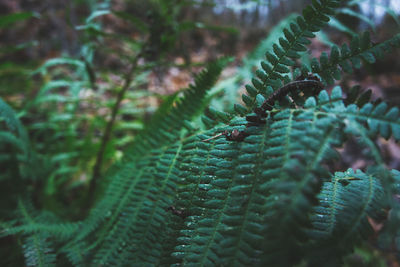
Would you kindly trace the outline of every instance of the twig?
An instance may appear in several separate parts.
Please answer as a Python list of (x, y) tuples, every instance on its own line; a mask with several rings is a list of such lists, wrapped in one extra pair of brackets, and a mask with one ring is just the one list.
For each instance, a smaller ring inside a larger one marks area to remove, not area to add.
[(107, 144), (111, 136), (113, 126), (120, 107), (120, 104), (123, 99), (125, 94), (131, 83), (133, 79), (133, 76), (137, 68), (138, 61), (141, 56), (140, 52), (134, 59), (132, 63), (131, 67), (126, 76), (124, 82), (123, 86), (119, 92), (115, 103), (112, 110), (111, 118), (108, 122), (103, 136), (101, 142), (100, 148), (97, 154), (96, 161), (93, 170), (92, 178), (90, 182), (88, 194), (89, 204), (93, 199), (95, 190), (97, 185), (97, 181), (100, 179), (101, 173), (101, 169), (103, 162), (105, 150)]

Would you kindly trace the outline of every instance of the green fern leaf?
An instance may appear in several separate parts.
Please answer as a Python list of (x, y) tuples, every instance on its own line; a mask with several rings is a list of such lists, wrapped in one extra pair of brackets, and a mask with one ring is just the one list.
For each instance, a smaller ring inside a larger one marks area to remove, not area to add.
[[(290, 81), (287, 74), (290, 70), (285, 66), (292, 66), (295, 59), (300, 57), (300, 54), (307, 50), (305, 46), (310, 42), (307, 38), (312, 38), (316, 36), (312, 33), (319, 31), (329, 20), (328, 15), (334, 14), (334, 8), (337, 7), (339, 2), (334, 0), (322, 0), (320, 1), (313, 1), (312, 5), (309, 6), (303, 10), (303, 17), (300, 16), (288, 27), (283, 30), (285, 37), (279, 38), (279, 44), (273, 44), (273, 51), (266, 51), (266, 57), (267, 61), (261, 62), (262, 69), (264, 70), (263, 75), (257, 75), (261, 80), (255, 79), (251, 80), (255, 89), (257, 89), (259, 93), (265, 93), (267, 87), (271, 85), (275, 91), (281, 86), (281, 81), (289, 82)], [(242, 96), (249, 112), (254, 108), (255, 104), (254, 92), (248, 96)]]
[(49, 242), (47, 236), (39, 233), (26, 238), (22, 246), (26, 260), (26, 266), (35, 266), (42, 267), (55, 266), (56, 260), (56, 255), (54, 251), (51, 247), (52, 246)]
[[(70, 242), (69, 247), (74, 248), (78, 246), (80, 241), (85, 239), (96, 231), (96, 241), (83, 250), (86, 255), (95, 248), (97, 252), (93, 260), (99, 264), (104, 263), (122, 265), (132, 257), (130, 252), (137, 251), (133, 254), (142, 257), (147, 256), (149, 262), (153, 257), (148, 253), (162, 250), (146, 250), (140, 253), (139, 249), (146, 249), (144, 244), (161, 246), (161, 240), (153, 242), (154, 233), (160, 230), (156, 219), (163, 218), (167, 213), (166, 209), (172, 204), (177, 176), (174, 172), (174, 164), (179, 156), (179, 149), (180, 145), (158, 149), (157, 148), (172, 142), (177, 142), (187, 119), (190, 119), (197, 114), (202, 106), (202, 102), (208, 89), (212, 86), (226, 62), (224, 60), (212, 64), (198, 76), (194, 85), (187, 90), (183, 99), (177, 106), (171, 109), (168, 116), (156, 117), (144, 131), (139, 135), (130, 151), (130, 160), (136, 157), (136, 164), (124, 168), (115, 172), (107, 191), (106, 196), (93, 211), (86, 221), (87, 226)], [(135, 222), (133, 227), (126, 225), (127, 221)], [(164, 194), (158, 194), (157, 190), (161, 190)], [(118, 166), (127, 166), (123, 162)], [(152, 199), (152, 195), (161, 197)], [(138, 240), (132, 244), (131, 240)], [(132, 180), (126, 178), (132, 176)], [(223, 116), (218, 112), (219, 117)]]
[(313, 58), (311, 66), (314, 73), (317, 73), (326, 84), (333, 84), (335, 79), (336, 80), (340, 79), (340, 74), (338, 71), (338, 66), (340, 66), (342, 71), (348, 73), (352, 73), (352, 66), (357, 69), (361, 67), (361, 61), (362, 59), (369, 63), (374, 63), (377, 58), (381, 58), (383, 53), (391, 50), (392, 47), (400, 47), (400, 33), (390, 39), (378, 44), (374, 44), (370, 42), (369, 32), (365, 32), (361, 37), (357, 36), (354, 36), (350, 44), (350, 48), (345, 44), (342, 46), (340, 54), (339, 49), (335, 46), (332, 46), (329, 61), (325, 52), (320, 56), (320, 65), (317, 60)]
[(350, 254), (355, 244), (366, 238), (374, 232), (368, 220), (373, 220), (377, 222), (381, 222), (385, 219), (388, 206), (386, 196), (381, 183), (376, 177), (364, 173), (359, 170), (356, 172), (349, 168), (346, 172), (337, 172), (331, 181), (324, 183), (322, 190), (318, 197), (320, 205), (315, 208), (315, 213), (312, 218), (313, 228), (310, 233), (315, 243), (307, 250), (311, 252), (310, 259), (313, 265), (320, 265), (324, 262), (339, 261), (343, 255)]
[(0, 98), (0, 119), (4, 120), (7, 126), (10, 131), (16, 133), (19, 138), (21, 138), (22, 141), (27, 142), (28, 139), (27, 134), (24, 128), (20, 122), (16, 114), (12, 108), (5, 102)]

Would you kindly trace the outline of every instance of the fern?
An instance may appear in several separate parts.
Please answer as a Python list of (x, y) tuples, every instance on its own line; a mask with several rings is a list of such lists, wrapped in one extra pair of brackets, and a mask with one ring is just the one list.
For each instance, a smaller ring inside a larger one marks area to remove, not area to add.
[[(320, 0), (305, 9), (302, 16), (284, 32), (285, 36), (261, 64), (263, 69), (256, 72), (258, 79), (253, 79), (253, 86), (246, 86), (248, 94), (243, 96), (246, 107), (236, 105), (236, 111), (244, 118), (210, 108), (203, 119), (208, 129), (198, 129), (191, 126), (190, 121), (202, 112), (207, 91), (211, 88), (225, 64), (224, 60), (213, 63), (199, 75), (195, 82), (178, 102), (169, 101), (149, 125), (138, 135), (123, 161), (114, 165), (108, 172), (108, 185), (103, 197), (91, 210), (87, 218), (80, 222), (66, 223), (46, 213), (27, 212), (24, 205), (19, 206), (19, 215), (15, 221), (2, 224), (3, 235), (22, 234), (28, 263), (32, 262), (36, 265), (54, 262), (54, 252), (61, 258), (66, 257), (74, 266), (152, 266), (156, 265), (243, 266), (288, 266), (303, 264), (312, 266), (326, 264), (339, 265), (344, 257), (373, 232), (368, 220), (383, 221), (387, 215), (386, 209), (392, 208), (397, 217), (389, 218), (392, 226), (398, 222), (398, 205), (391, 199), (398, 191), (398, 172), (387, 170), (376, 142), (377, 137), (400, 139), (399, 108), (389, 108), (385, 102), (370, 103), (356, 93), (344, 100), (341, 87), (335, 87), (329, 96), (328, 91), (308, 92), (312, 96), (295, 98), (297, 91), (305, 89), (300, 86), (290, 90), (281, 89), (282, 84), (290, 82), (296, 75), (289, 76), (289, 68), (296, 65), (295, 61), (314, 35), (327, 21), (338, 5), (338, 1)], [(332, 47), (330, 57), (324, 54), (312, 61), (311, 70), (320, 76), (325, 85), (340, 77), (340, 67), (345, 72), (351, 72), (350, 61), (357, 69), (362, 58), (370, 63), (392, 47), (399, 46), (399, 36), (377, 45), (371, 43), (368, 35), (364, 34), (360, 39), (354, 38), (350, 46)], [(337, 149), (354, 138), (362, 148), (366, 148), (373, 163), (367, 171), (349, 169), (345, 172), (332, 173), (331, 163), (340, 159)], [(246, 134), (243, 140), (230, 140), (223, 135), (234, 130)], [(293, 104), (285, 97), (288, 91), (296, 100)], [(253, 108), (259, 121), (252, 124)], [(256, 110), (264, 103), (271, 104), (267, 109)], [(387, 233), (399, 232), (395, 227)], [(301, 72), (308, 72), (307, 68), (303, 66)]]
[(351, 168), (345, 172), (337, 172), (331, 181), (325, 183), (318, 197), (321, 204), (315, 208), (315, 213), (313, 216), (313, 229), (310, 233), (315, 239), (313, 246), (309, 249), (311, 256), (310, 258), (313, 263), (318, 265), (328, 261), (332, 263), (340, 263), (341, 256), (350, 252), (356, 243), (372, 234), (372, 229), (368, 220), (373, 220), (377, 222), (382, 222), (385, 218), (388, 205), (384, 190), (381, 183), (378, 178), (372, 175), (368, 175), (360, 171), (354, 172)]
[(339, 2), (334, 0), (324, 0), (322, 1), (313, 1), (313, 4), (304, 9), (303, 16), (297, 17), (296, 22), (291, 23), (289, 28), (283, 30), (285, 37), (279, 38), (279, 44), (273, 44), (273, 52), (267, 51), (266, 56), (267, 60), (261, 62), (262, 69), (256, 71), (257, 78), (252, 78), (252, 85), (247, 85), (246, 88), (248, 95), (243, 94), (242, 98), (247, 107), (247, 111), (252, 110), (257, 102), (255, 98), (258, 93), (267, 96), (282, 85), (282, 81), (287, 82), (290, 80), (287, 74), (291, 71), (288, 67), (294, 66), (296, 59), (300, 58), (301, 54), (307, 50), (305, 46), (311, 43), (307, 38), (312, 38), (316, 36), (312, 33), (320, 30), (329, 20), (328, 15), (334, 14), (334, 8), (337, 7)]
[(19, 121), (16, 114), (15, 113), (11, 107), (5, 102), (1, 99), (0, 100), (0, 114), (2, 118), (5, 122), (8, 128), (13, 132), (18, 132), (16, 133), (22, 137), (27, 135), (24, 132), (23, 127), (21, 123)]
[[(152, 218), (159, 213), (164, 213), (170, 202), (169, 198), (174, 194), (174, 185), (176, 176), (172, 174), (164, 176), (156, 174), (165, 172), (173, 167), (167, 167), (174, 161), (176, 150), (156, 149), (166, 143), (176, 140), (181, 134), (181, 130), (184, 126), (188, 127), (185, 121), (197, 114), (202, 106), (202, 100), (208, 90), (216, 80), (226, 61), (222, 60), (211, 64), (208, 69), (200, 73), (193, 86), (186, 91), (183, 98), (175, 107), (171, 107), (169, 112), (170, 116), (155, 116), (154, 121), (149, 124), (142, 134), (137, 137), (133, 146), (129, 149), (133, 158), (141, 157), (135, 164), (117, 171), (113, 177), (107, 191), (106, 196), (94, 209), (83, 225), (86, 225), (71, 243), (73, 247), (78, 246), (81, 241), (96, 230), (96, 241), (85, 250), (89, 251), (95, 248), (100, 252), (95, 255), (95, 262), (112, 263), (121, 252), (122, 248), (126, 251), (130, 251), (132, 245), (125, 247), (133, 237), (138, 238), (142, 233), (147, 234), (144, 230), (148, 225), (136, 219), (141, 213), (142, 219), (146, 221), (146, 213), (149, 213), (148, 223), (152, 223)], [(146, 199), (157, 192), (161, 188), (165, 188), (166, 195), (161, 199), (153, 199), (154, 203), (152, 206)], [(128, 227), (125, 221), (136, 221), (140, 224), (135, 227)], [(125, 179), (135, 173), (134, 180)], [(119, 242), (110, 242), (118, 238)]]
[[(261, 255), (267, 253), (270, 257), (267, 261), (283, 256), (262, 251), (267, 247), (259, 243), (268, 235), (270, 244), (276, 246), (280, 236), (273, 237), (269, 234), (278, 229), (266, 227), (265, 218), (279, 218), (280, 224), (275, 224), (268, 221), (268, 225), (279, 227), (285, 224), (282, 220), (284, 213), (291, 214), (300, 205), (308, 202), (308, 195), (304, 196), (294, 185), (292, 173), (285, 169), (296, 164), (296, 160), (291, 158), (299, 155), (298, 150), (309, 151), (311, 156), (315, 153), (316, 157), (309, 170), (299, 174), (297, 179), (304, 180), (304, 192), (314, 187), (312, 176), (308, 177), (306, 173), (314, 171), (315, 164), (320, 161), (325, 151), (310, 151), (310, 147), (298, 147), (298, 132), (311, 125), (303, 121), (307, 118), (305, 114), (295, 114), (283, 111), (273, 117), (277, 120), (263, 129), (251, 129), (251, 135), (241, 144), (230, 144), (225, 140), (218, 139), (211, 146), (211, 151), (206, 154), (202, 151), (208, 147), (200, 144), (190, 155), (196, 156), (199, 152), (207, 161), (200, 162), (195, 158), (193, 159), (201, 169), (191, 170), (193, 164), (189, 164), (183, 177), (192, 177), (184, 188), (178, 203), (186, 196), (191, 197), (178, 206), (185, 208), (190, 216), (185, 223), (188, 227), (181, 230), (181, 236), (177, 239), (183, 241), (175, 255), (183, 260), (183, 264), (191, 264), (198, 263), (206, 265), (229, 265), (234, 263), (246, 265), (259, 263)], [(292, 189), (294, 198), (298, 197), (303, 200), (292, 204), (294, 208), (279, 214), (281, 209), (285, 204), (289, 204), (291, 196), (284, 197), (284, 193), (289, 194)], [(199, 178), (193, 176), (191, 172), (200, 173)], [(287, 229), (282, 227), (278, 232), (284, 233)], [(283, 148), (276, 145), (283, 143), (287, 146)], [(328, 149), (329, 145), (323, 145), (322, 150)], [(323, 142), (331, 143), (330, 137)], [(317, 136), (314, 132), (309, 138)], [(287, 218), (288, 224), (292, 218)], [(283, 183), (284, 178), (289, 181)]]
[(312, 59), (311, 66), (312, 73), (317, 73), (323, 80), (327, 84), (333, 84), (335, 80), (341, 80), (341, 70), (343, 72), (352, 73), (352, 66), (357, 69), (361, 67), (361, 61), (363, 60), (369, 63), (374, 63), (376, 59), (381, 57), (386, 52), (390, 52), (391, 48), (400, 46), (400, 34), (395, 35), (394, 37), (384, 42), (377, 44), (373, 44), (370, 40), (370, 36), (369, 32), (365, 32), (361, 37), (354, 36), (349, 46), (344, 43), (340, 49), (335, 45), (331, 47), (330, 57), (325, 53), (321, 54), (319, 61), (315, 58)]
[(56, 259), (56, 255), (51, 248), (51, 244), (47, 243), (47, 237), (42, 234), (36, 234), (27, 238), (26, 239), (25, 244), (22, 246), (24, 250), (24, 254), (26, 259), (26, 266), (38, 266), (42, 267), (49, 266), (55, 266)]
[[(309, 240), (308, 233), (311, 223), (308, 216), (317, 202), (316, 196), (323, 182), (330, 175), (321, 163), (336, 158), (331, 146), (340, 146), (344, 140), (344, 112), (334, 113), (345, 107), (341, 98), (341, 91), (337, 87), (329, 98), (325, 90), (321, 92), (317, 102), (313, 97), (307, 100), (304, 110), (288, 109), (275, 114), (273, 120), (264, 127), (253, 127), (247, 129), (251, 135), (243, 142), (233, 143), (221, 137), (210, 143), (205, 143), (200, 140), (208, 138), (215, 130), (210, 130), (201, 135), (182, 139), (162, 149), (155, 150), (147, 157), (142, 158), (134, 168), (142, 180), (141, 185), (134, 183), (129, 186), (138, 186), (140, 191), (129, 192), (121, 199), (120, 206), (105, 222), (106, 227), (99, 231), (96, 240), (100, 247), (95, 256), (96, 263), (124, 265), (134, 261), (140, 264), (156, 264), (163, 262), (215, 264), (292, 264), (298, 262), (307, 251), (303, 250)], [(177, 245), (174, 253), (175, 261), (162, 258), (164, 243)], [(231, 121), (231, 126), (218, 129), (220, 131), (243, 127), (247, 121), (240, 119)], [(180, 218), (167, 210), (171, 205), (188, 215)], [(179, 193), (175, 199), (173, 193), (177, 184)], [(350, 114), (345, 118), (350, 121), (357, 120)], [(386, 116), (382, 115), (375, 118), (383, 121)], [(130, 209), (122, 208), (129, 203)], [(104, 238), (104, 245), (98, 242)], [(145, 198), (143, 192), (149, 192)], [(113, 219), (116, 225), (112, 226)]]
[[(23, 238), (23, 243), (22, 248), (23, 248), (27, 266), (55, 266), (56, 255), (51, 241), (49, 241), (50, 236), (42, 232), (34, 232), (30, 234), (29, 230), (24, 232), (30, 235)], [(22, 201), (19, 201), (19, 209), (21, 217), (21, 221), (25, 223), (29, 227), (34, 221), (28, 209), (32, 210), (32, 207), (29, 208), (22, 203)]]
[(29, 152), (29, 142), (27, 134), (25, 129), (19, 120), (16, 113), (14, 111), (9, 105), (0, 98), (0, 119), (5, 122), (5, 127), (9, 131), (0, 131), (2, 137), (0, 140), (1, 143), (8, 143), (18, 148), (26, 154), (30, 153)]
[[(0, 97), (0, 123), (2, 120), (5, 124), (0, 124), (0, 165), (6, 170), (0, 174), (0, 180), (10, 181), (13, 177), (18, 183), (20, 178), (21, 179), (33, 181), (40, 179), (41, 175), (45, 174), (45, 168), (41, 169), (36, 167), (43, 165), (39, 155), (32, 149), (25, 126), (23, 126), (14, 110), (5, 102)], [(7, 168), (4, 166), (11, 166), (11, 168)]]

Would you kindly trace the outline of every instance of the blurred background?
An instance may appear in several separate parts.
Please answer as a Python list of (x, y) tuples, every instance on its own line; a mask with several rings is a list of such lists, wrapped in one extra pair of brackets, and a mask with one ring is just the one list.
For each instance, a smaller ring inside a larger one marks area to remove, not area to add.
[[(129, 43), (144, 37), (146, 30), (153, 33), (152, 47), (148, 48), (148, 53), (153, 53), (153, 59), (168, 50), (168, 61), (181, 65), (200, 64), (221, 55), (230, 55), (240, 60), (266, 37), (271, 29), (284, 19), (294, 13), (299, 13), (311, 1), (301, 0), (196, 0), (191, 1), (181, 0), (164, 1), (126, 0), (103, 1), (87, 0), (55, 1), (23, 0), (1, 0), (0, 5), (0, 14), (2, 18), (0, 24), (0, 96), (19, 91), (31, 91), (32, 79), (20, 74), (25, 70), (33, 70), (51, 58), (66, 57), (90, 61), (97, 72), (114, 70), (118, 74), (126, 65), (121, 58), (121, 52), (132, 53)], [(378, 41), (398, 31), (400, 4), (397, 0), (355, 0), (347, 1), (336, 20), (331, 21), (330, 26), (313, 46), (312, 51), (317, 54), (329, 46), (329, 40), (340, 44), (353, 34), (369, 29), (375, 33), (374, 38)], [(164, 69), (154, 69), (147, 89), (162, 94), (170, 94), (186, 85), (191, 76), (184, 71), (177, 75), (176, 68)], [(398, 58), (390, 57), (394, 60), (390, 65), (392, 70), (399, 67)], [(116, 49), (120, 49), (118, 56), (114, 53)], [(151, 28), (144, 30), (145, 24)], [(383, 73), (388, 70), (379, 68)], [(390, 66), (386, 63), (381, 66)], [(11, 14), (15, 15), (7, 18)]]

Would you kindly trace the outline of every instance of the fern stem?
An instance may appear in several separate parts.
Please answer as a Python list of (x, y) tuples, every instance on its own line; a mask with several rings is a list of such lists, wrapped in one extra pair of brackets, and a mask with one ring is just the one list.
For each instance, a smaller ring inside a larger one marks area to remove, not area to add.
[(96, 160), (95, 164), (93, 168), (93, 172), (89, 187), (88, 196), (88, 202), (89, 206), (93, 199), (95, 190), (97, 185), (97, 181), (101, 178), (101, 167), (103, 163), (105, 150), (106, 146), (110, 139), (112, 131), (121, 103), (124, 98), (125, 94), (131, 83), (133, 79), (134, 74), (137, 69), (138, 61), (142, 54), (141, 55), (141, 51), (133, 60), (130, 69), (126, 75), (123, 86), (119, 92), (115, 103), (112, 109), (111, 118), (107, 124), (104, 134), (102, 138), (100, 148), (97, 154)]

